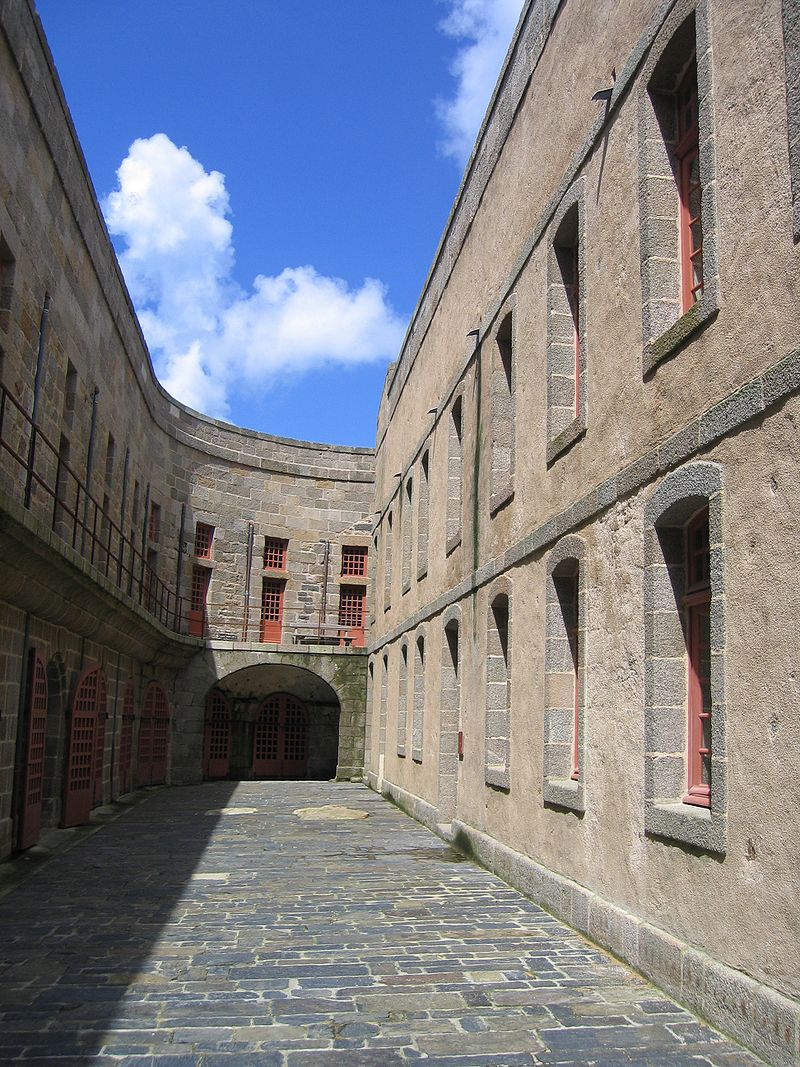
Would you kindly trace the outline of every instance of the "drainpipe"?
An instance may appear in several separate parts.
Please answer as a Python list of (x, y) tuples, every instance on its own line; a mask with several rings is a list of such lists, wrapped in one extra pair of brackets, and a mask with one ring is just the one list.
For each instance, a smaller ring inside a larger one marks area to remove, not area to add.
[(318, 638), (322, 637), (322, 629), (324, 625), (327, 614), (327, 600), (329, 569), (330, 549), (330, 541), (324, 541), (324, 568), (322, 588), (322, 596), (319, 614), (318, 629)]
[(181, 614), (179, 610), (181, 602), (181, 585), (183, 565), (185, 524), (186, 506), (183, 502), (181, 509), (178, 550), (176, 569), (176, 580), (175, 593), (176, 597), (174, 627), (177, 632), (178, 625)]
[(122, 575), (124, 564), (125, 534), (124, 535), (125, 523), (125, 516), (129, 475), (129, 471), (130, 449), (127, 447), (124, 461), (120, 507), (119, 530), (119, 552), (117, 586), (122, 589)]
[(248, 522), (248, 535), (246, 557), (246, 566), (243, 613), (242, 639), (245, 643), (248, 639), (250, 606), (251, 578), (252, 565), (254, 546), (254, 522)]
[(35, 446), (40, 400), (42, 372), (44, 363), (46, 334), (49, 314), (50, 298), (46, 291), (41, 313), (36, 366), (34, 384), (33, 406), (31, 416), (32, 427), (29, 445), (28, 462), (24, 501), (24, 505), (26, 509), (30, 508), (33, 485), (33, 472), (35, 457)]
[(99, 390), (96, 386), (91, 395), (92, 405), (91, 419), (85, 473), (85, 484), (81, 547), (82, 556), (85, 546), (86, 530), (88, 521), (88, 512), (91, 489), (91, 478), (93, 470), (94, 446), (97, 417), (97, 406)]

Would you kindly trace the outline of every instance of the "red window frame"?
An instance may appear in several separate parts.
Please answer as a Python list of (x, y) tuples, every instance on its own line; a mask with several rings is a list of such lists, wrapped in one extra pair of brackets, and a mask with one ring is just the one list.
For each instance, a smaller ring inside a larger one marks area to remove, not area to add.
[(286, 584), (285, 580), (270, 578), (264, 578), (262, 588), (261, 625), (261, 641), (267, 643), (280, 643), (282, 636), (282, 624), (284, 604), (285, 588)]
[(154, 543), (158, 543), (160, 534), (161, 514), (161, 510), (160, 505), (151, 503), (148, 524), (148, 540)]
[(571, 756), (571, 770), (570, 779), (576, 781), (580, 779), (579, 734), (580, 692), (580, 660), (579, 629), (580, 605), (579, 601), (580, 589), (580, 576), (577, 572), (571, 579), (573, 602), (573, 625), (569, 628), (568, 637), (573, 668), (573, 722)]
[(358, 546), (346, 545), (342, 547), (342, 565), (341, 574), (345, 576), (365, 577), (367, 573), (367, 566), (368, 550), (366, 546)]
[(197, 522), (195, 530), (194, 549), (194, 556), (201, 559), (212, 559), (212, 547), (215, 528), (205, 523)]
[(702, 189), (699, 170), (699, 113), (696, 60), (694, 55), (688, 64), (675, 92), (676, 108), (676, 135), (675, 154), (679, 200), (681, 291), (682, 312), (686, 313), (701, 297), (704, 285), (703, 272), (702, 210), (701, 205)]
[(264, 550), (263, 565), (265, 569), (276, 570), (282, 571), (286, 569), (286, 562), (288, 542), (286, 539), (278, 538), (271, 538), (265, 537)]
[(364, 647), (364, 624), (366, 593), (365, 587), (357, 586), (342, 586), (340, 589), (338, 623), (339, 627), (347, 632), (341, 636), (350, 638), (352, 644), (357, 647)]
[(711, 803), (712, 715), (710, 673), (710, 613), (711, 599), (710, 576), (709, 514), (706, 506), (687, 523), (685, 549), (686, 591), (683, 599), (687, 652), (687, 790), (682, 799), (684, 803), (709, 808)]

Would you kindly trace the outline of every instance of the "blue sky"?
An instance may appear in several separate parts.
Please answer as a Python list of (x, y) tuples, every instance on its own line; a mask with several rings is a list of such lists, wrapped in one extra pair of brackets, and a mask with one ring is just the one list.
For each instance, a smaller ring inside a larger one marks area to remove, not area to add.
[(171, 392), (197, 409), (268, 433), (346, 444), (373, 445), (377, 404), (388, 362), (395, 357), (435, 250), (520, 11), (523, 0), (173, 0), (79, 0), (36, 0), (97, 191), (160, 378)]

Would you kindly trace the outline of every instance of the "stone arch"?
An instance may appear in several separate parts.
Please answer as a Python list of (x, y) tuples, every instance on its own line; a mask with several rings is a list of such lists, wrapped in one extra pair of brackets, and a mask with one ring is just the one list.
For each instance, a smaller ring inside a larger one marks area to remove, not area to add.
[[(178, 783), (198, 781), (201, 777), (205, 704), (208, 692), (216, 685), (238, 702), (243, 715), (245, 706), (251, 707), (253, 717), (257, 698), (263, 699), (271, 692), (288, 692), (302, 700), (310, 709), (312, 729), (316, 729), (315, 709), (319, 708), (320, 718), (326, 719), (333, 742), (332, 755), (317, 759), (311, 751), (310, 775), (348, 779), (361, 777), (363, 770), (367, 656), (349, 649), (330, 653), (265, 651), (261, 649), (229, 649), (210, 646), (200, 652), (179, 675), (175, 689), (176, 726), (173, 742), (172, 781)], [(232, 753), (231, 777), (235, 775), (245, 759), (246, 740), (240, 739), (239, 744), (245, 747), (238, 756)], [(311, 738), (312, 745), (322, 738)]]

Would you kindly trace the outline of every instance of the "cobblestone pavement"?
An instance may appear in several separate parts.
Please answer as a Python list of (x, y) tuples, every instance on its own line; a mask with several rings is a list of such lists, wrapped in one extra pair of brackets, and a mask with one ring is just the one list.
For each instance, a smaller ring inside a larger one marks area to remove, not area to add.
[[(326, 783), (218, 783), (152, 792), (146, 800), (43, 865), (0, 900), (0, 1061), (42, 1065), (121, 1064), (139, 1067), (384, 1067), (418, 1061), (429, 1067), (510, 1067), (545, 1064), (755, 1067), (759, 1062), (493, 876), (462, 858), (383, 799), (359, 785)], [(370, 813), (360, 821), (302, 821), (292, 812), (299, 807), (338, 803)]]

